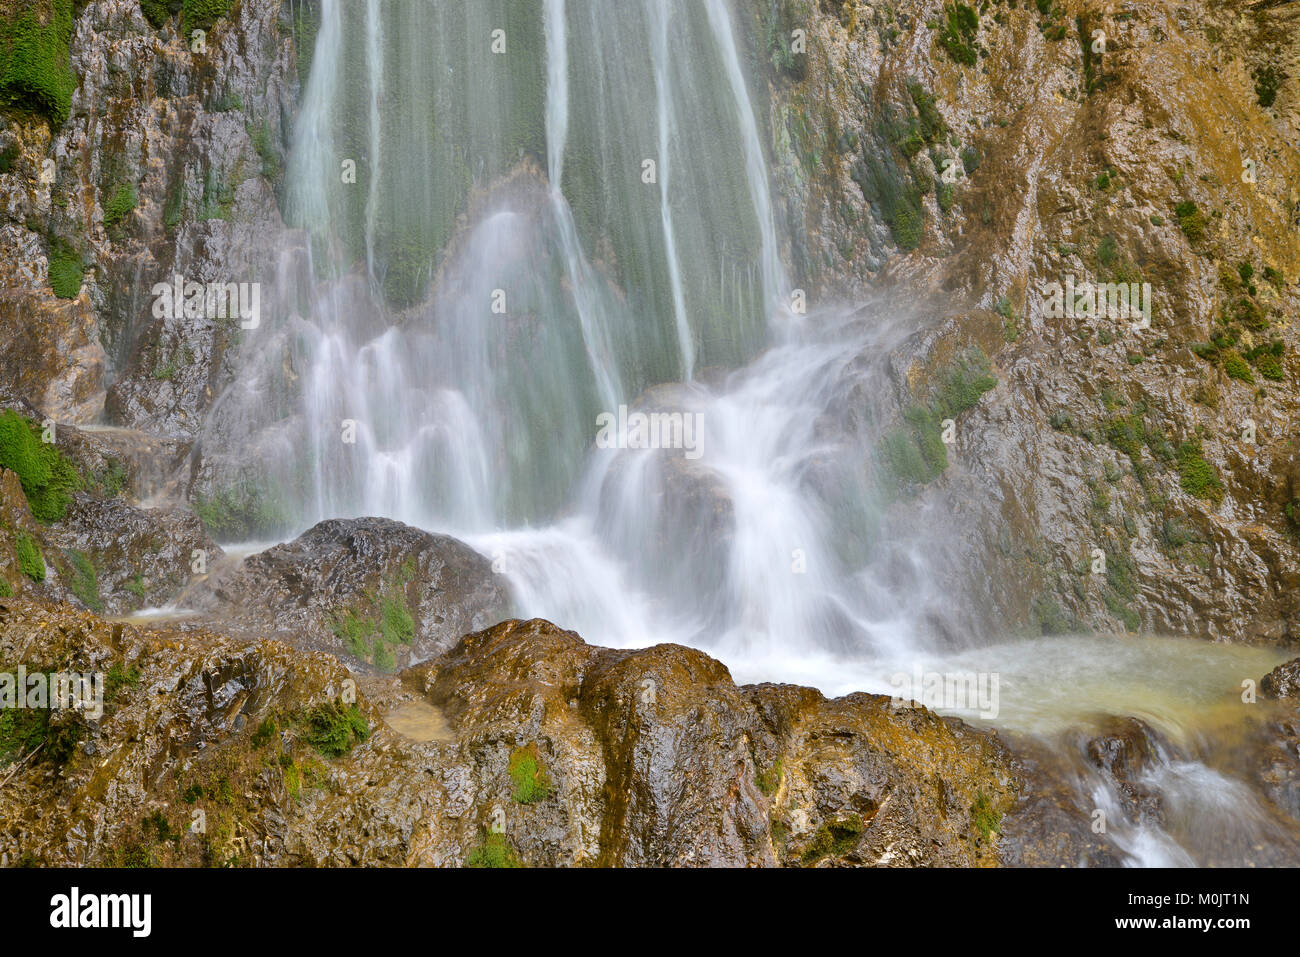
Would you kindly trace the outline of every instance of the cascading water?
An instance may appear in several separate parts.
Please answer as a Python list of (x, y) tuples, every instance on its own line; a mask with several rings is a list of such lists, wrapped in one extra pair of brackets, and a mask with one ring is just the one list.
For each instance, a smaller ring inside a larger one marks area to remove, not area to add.
[[(298, 530), (324, 518), (379, 515), (459, 536), (493, 559), (512, 584), (519, 613), (549, 618), (594, 643), (627, 647), (672, 640), (703, 647), (727, 662), (741, 680), (777, 679), (817, 685), (830, 692), (890, 690), (890, 675), (923, 657), (935, 669), (951, 654), (927, 624), (953, 608), (917, 544), (871, 542), (880, 504), (872, 488), (870, 444), (829, 426), (849, 368), (865, 354), (883, 355), (909, 332), (905, 319), (867, 322), (851, 312), (790, 315), (764, 155), (762, 126), (747, 85), (736, 24), (725, 0), (630, 0), (616, 9), (577, 0), (389, 3), (322, 0), (320, 28), (288, 173), (287, 217), (304, 239), (285, 250), (272, 299), (279, 314), (215, 409), (204, 435), (205, 454), (219, 456), (228, 436), (260, 436), (256, 484), (283, 505)], [(695, 447), (644, 450), (597, 447), (597, 417), (625, 407), (697, 418)], [(1149, 827), (1124, 832), (1133, 861), (1186, 863), (1197, 858), (1171, 834)], [(1190, 759), (1164, 762), (1171, 785), (1218, 772)]]

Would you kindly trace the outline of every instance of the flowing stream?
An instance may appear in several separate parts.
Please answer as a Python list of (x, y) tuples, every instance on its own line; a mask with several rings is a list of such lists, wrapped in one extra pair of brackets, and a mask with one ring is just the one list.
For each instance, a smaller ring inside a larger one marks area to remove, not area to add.
[[(1257, 677), (1278, 661), (1268, 653), (1206, 645), (1190, 655), (1160, 639), (1047, 639), (974, 647), (941, 638), (933, 623), (958, 605), (929, 572), (926, 541), (879, 541), (883, 501), (871, 482), (870, 440), (834, 427), (855, 361), (886, 352), (916, 328), (905, 317), (842, 309), (792, 315), (767, 175), (766, 89), (747, 74), (746, 26), (726, 0), (626, 0), (614, 11), (586, 0), (411, 2), (325, 0), (288, 172), (286, 214), (303, 241), (286, 249), (273, 285), (278, 320), (217, 406), (203, 438), (208, 449), (260, 435), (257, 481), (274, 490), (300, 532), (322, 518), (379, 515), (464, 538), (509, 578), (520, 615), (546, 617), (597, 644), (626, 647), (673, 641), (701, 647), (729, 664), (738, 679), (810, 683), (829, 693), (891, 690), (894, 673), (952, 669), (1001, 674), (999, 716), (949, 711), (1047, 739), (1092, 724), (1099, 713), (1140, 715), (1175, 745), (1152, 772), (1169, 808), (1165, 825), (1131, 822), (1098, 777), (1078, 769), (1080, 800), (1111, 809), (1131, 864), (1246, 860), (1253, 845), (1285, 831), (1253, 791), (1214, 763), (1214, 715), (1243, 677)], [(619, 415), (675, 414), (679, 447), (653, 450), (601, 446), (598, 417)], [(287, 367), (291, 391), (271, 386)]]

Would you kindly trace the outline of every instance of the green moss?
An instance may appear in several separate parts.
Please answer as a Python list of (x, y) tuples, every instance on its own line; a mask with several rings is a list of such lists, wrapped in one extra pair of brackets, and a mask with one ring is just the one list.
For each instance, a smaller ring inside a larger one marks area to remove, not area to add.
[(331, 624), (332, 630), (336, 636), (344, 640), (349, 652), (355, 656), (364, 660), (368, 659), (372, 653), (369, 638), (374, 629), (374, 621), (349, 608), (341, 615), (336, 615)]
[(273, 718), (268, 717), (260, 723), (250, 738), (250, 742), (254, 748), (260, 749), (265, 746), (276, 736), (278, 729)]
[(105, 675), (105, 701), (112, 704), (124, 689), (138, 686), (142, 673), (138, 667), (134, 666), (128, 667), (119, 662), (114, 662)]
[(389, 644), (410, 644), (414, 637), (414, 621), (403, 596), (383, 595), (380, 599), (380, 631), (385, 642)]
[(26, 495), (31, 512), (39, 521), (50, 522), (61, 520), (65, 514), (72, 492), (82, 487), (82, 481), (74, 466), (50, 443), (42, 443), (37, 428), (11, 409), (0, 413), (0, 467), (10, 469), (16, 473)]
[(46, 576), (46, 567), (38, 544), (28, 535), (22, 531), (18, 531), (15, 537), (15, 548), (20, 572), (35, 582), (43, 581)]
[(484, 832), (482, 842), (471, 851), (466, 860), (466, 867), (475, 868), (519, 868), (523, 866), (513, 849), (503, 834)]
[(50, 238), (48, 245), (48, 275), (50, 287), (58, 298), (75, 299), (79, 294), (84, 281), (85, 263), (80, 254), (69, 244), (57, 238)]
[(1211, 501), (1217, 505), (1223, 500), (1224, 492), (1221, 481), (1216, 471), (1204, 458), (1201, 443), (1199, 439), (1184, 442), (1177, 450), (1177, 459), (1181, 488), (1195, 497)]
[[(61, 768), (67, 765), (76, 754), (76, 746), (83, 736), (85, 729), (79, 712), (47, 708), (0, 708), (0, 767), (25, 758), (40, 747), (36, 760)], [(44, 684), (47, 703), (50, 699), (49, 676), (40, 669), (28, 666), (28, 681), (34, 679)]]
[(155, 29), (159, 29), (177, 12), (181, 9), (182, 0), (140, 0), (141, 9), (144, 16)]
[(1224, 357), (1223, 366), (1225, 373), (1231, 378), (1253, 384), (1255, 380), (1250, 367), (1244, 359), (1237, 353), (1231, 352)]
[(1190, 242), (1198, 242), (1204, 237), (1206, 222), (1205, 217), (1194, 202), (1184, 201), (1176, 205), (1175, 212), (1179, 226)]
[(103, 222), (106, 227), (116, 226), (125, 217), (137, 207), (137, 194), (134, 185), (124, 184), (118, 187), (111, 197), (104, 202), (103, 209)]
[(0, 104), (42, 115), (57, 126), (68, 117), (71, 96), (76, 87), (76, 79), (70, 64), (69, 43), (73, 30), (74, 0), (50, 0), (46, 3), (26, 3), (24, 12), (16, 14), (0, 14)]
[(973, 8), (960, 2), (946, 6), (942, 32), (939, 37), (939, 42), (953, 61), (963, 65), (974, 66), (977, 61), (976, 36), (979, 26), (979, 17)]
[(348, 753), (357, 743), (365, 741), (369, 735), (368, 724), (358, 708), (354, 705), (343, 706), (335, 701), (310, 709), (303, 718), (307, 728), (306, 741), (325, 757), (336, 758)]
[(8, 598), (13, 596), (13, 591), (12, 587), (7, 580), (0, 578), (0, 598)]
[(99, 591), (97, 571), (93, 562), (84, 552), (73, 550), (67, 553), (71, 564), (72, 576), (70, 586), (73, 593), (87, 608), (101, 614), (104, 607)]
[(14, 142), (0, 150), (0, 175), (6, 174), (12, 171), (20, 154), (20, 149), (18, 143)]
[(1272, 107), (1276, 99), (1276, 95), (1278, 90), (1287, 77), (1286, 73), (1274, 64), (1270, 63), (1262, 66), (1253, 72), (1258, 103), (1261, 107), (1268, 108)]
[(900, 489), (924, 485), (940, 476), (948, 465), (946, 447), (942, 441), (942, 422), (946, 419), (954, 419), (977, 404), (982, 395), (996, 385), (997, 380), (990, 372), (987, 357), (976, 348), (944, 370), (932, 391), (927, 404), (910, 406), (903, 414), (908, 427), (893, 430), (882, 439), (878, 452), (879, 459)]
[(232, 0), (183, 0), (182, 7), (182, 15), (183, 31), (187, 36), (197, 29), (208, 31), (215, 25), (216, 21), (228, 13)]
[(518, 748), (513, 751), (509, 760), (508, 769), (513, 785), (513, 797), (515, 801), (524, 804), (537, 803), (545, 800), (551, 795), (553, 788), (549, 775), (541, 763), (536, 744), (531, 744), (525, 748)]
[(981, 791), (977, 795), (970, 809), (972, 825), (984, 840), (988, 840), (991, 835), (1000, 831), (1002, 816), (994, 807), (992, 803), (985, 793)]
[(814, 835), (809, 845), (802, 855), (802, 862), (809, 865), (829, 856), (840, 856), (854, 849), (866, 827), (859, 814), (850, 814), (846, 818), (832, 821), (821, 826)]

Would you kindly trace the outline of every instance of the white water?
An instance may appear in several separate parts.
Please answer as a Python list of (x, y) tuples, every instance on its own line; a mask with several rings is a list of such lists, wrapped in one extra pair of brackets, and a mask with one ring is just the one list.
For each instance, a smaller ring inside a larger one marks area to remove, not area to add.
[[(629, 648), (670, 641), (701, 647), (726, 662), (740, 681), (776, 680), (817, 686), (830, 694), (891, 690), (895, 672), (973, 670), (1002, 675), (1000, 726), (1050, 738), (1105, 713), (1138, 715), (1179, 742), (1198, 724), (1186, 707), (1200, 675), (1220, 698), (1227, 670), (1250, 665), (1215, 653), (1182, 672), (1155, 663), (1197, 661), (1156, 643), (1107, 648), (1103, 639), (1008, 644), (972, 650), (959, 605), (936, 573), (935, 538), (921, 528), (905, 542), (872, 538), (882, 510), (872, 478), (871, 440), (838, 424), (863, 355), (884, 355), (915, 327), (909, 316), (858, 318), (843, 309), (791, 316), (764, 156), (762, 125), (748, 93), (732, 14), (723, 0), (640, 0), (611, 17), (578, 0), (546, 0), (534, 29), (545, 85), (543, 171), (504, 132), (533, 72), (527, 62), (494, 60), (481, 47), (501, 10), (432, 2), (394, 14), (377, 0), (367, 0), (358, 51), (341, 0), (326, 0), (291, 168), (292, 207), (311, 240), (287, 255), (278, 300), (294, 304), (273, 348), (224, 396), (206, 443), (217, 447), (231, 422), (272, 437), (263, 458), (294, 507), (298, 531), (323, 518), (380, 515), (461, 537), (491, 559), (510, 581), (519, 614), (549, 618), (595, 644)], [(1162, 756), (1153, 785), (1169, 796), (1169, 828), (1128, 821), (1107, 784), (1080, 771), (1079, 792), (1118, 821), (1115, 839), (1135, 864), (1203, 862), (1204, 831), (1181, 823), (1200, 814), (1236, 814), (1235, 847), (1272, 832), (1253, 792), (1196, 757)], [(596, 449), (596, 415), (639, 400), (643, 409), (699, 414), (704, 427), (699, 452)], [(439, 242), (411, 267), (413, 301), (385, 302), (389, 282), (409, 248), (393, 221), (410, 217), (410, 236)], [(338, 156), (359, 153), (361, 211), (336, 185)], [(267, 385), (288, 362), (299, 380), (286, 400)], [(363, 99), (367, 116), (355, 129), (344, 123), (351, 94)], [(658, 184), (639, 182), (645, 156), (656, 158)], [(339, 441), (344, 422), (356, 425), (356, 444)], [(433, 38), (442, 54), (430, 58), (421, 38)], [(361, 228), (361, 266), (349, 231)], [(512, 58), (525, 45), (512, 26)]]

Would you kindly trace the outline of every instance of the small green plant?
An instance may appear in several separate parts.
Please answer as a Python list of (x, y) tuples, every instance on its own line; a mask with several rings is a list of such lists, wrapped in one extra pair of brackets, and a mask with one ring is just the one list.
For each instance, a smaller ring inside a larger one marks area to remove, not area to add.
[(358, 743), (365, 741), (369, 735), (369, 726), (356, 705), (343, 705), (335, 701), (315, 707), (306, 712), (304, 719), (307, 730), (306, 739), (309, 744), (326, 757), (337, 758), (347, 753)]
[(1287, 77), (1286, 73), (1275, 65), (1270, 63), (1262, 66), (1253, 72), (1258, 103), (1261, 107), (1268, 108), (1273, 107), (1278, 90)]
[(816, 832), (802, 856), (803, 863), (810, 864), (829, 856), (840, 856), (854, 849), (866, 827), (860, 816), (855, 813), (842, 819), (831, 821), (821, 826)]
[(253, 747), (259, 749), (265, 746), (276, 736), (278, 729), (273, 718), (268, 717), (261, 722), (252, 735), (250, 740)]
[(142, 575), (138, 574), (123, 584), (123, 588), (135, 596), (137, 600), (142, 601), (146, 595), (147, 587)]
[(1252, 384), (1256, 381), (1250, 367), (1244, 359), (1237, 353), (1231, 352), (1224, 357), (1223, 364), (1224, 371), (1231, 378)]
[(769, 797), (775, 793), (780, 786), (784, 776), (783, 764), (781, 759), (777, 758), (772, 767), (766, 771), (757, 770), (755, 783), (761, 793)]
[(549, 775), (541, 764), (536, 743), (523, 748), (517, 748), (511, 754), (508, 765), (508, 771), (513, 784), (513, 799), (523, 804), (537, 803), (545, 800), (551, 795), (553, 788)]
[(57, 238), (50, 238), (48, 244), (48, 274), (50, 287), (58, 298), (75, 299), (80, 293), (84, 278), (85, 264), (81, 256), (67, 243)]
[(1181, 488), (1192, 496), (1210, 501), (1217, 506), (1224, 498), (1224, 490), (1219, 476), (1203, 455), (1202, 445), (1199, 438), (1182, 443), (1177, 450), (1177, 461)]
[(472, 850), (466, 859), (466, 868), (518, 868), (523, 867), (517, 855), (506, 839), (504, 834), (485, 831), (479, 845)]
[(15, 537), (15, 547), (19, 568), (22, 573), (35, 582), (42, 582), (46, 576), (46, 567), (38, 544), (25, 532), (19, 530)]
[(1182, 201), (1175, 208), (1175, 212), (1180, 228), (1191, 243), (1199, 242), (1204, 236), (1206, 224), (1204, 214), (1200, 211), (1195, 203), (1190, 201)]
[(124, 184), (119, 186), (110, 198), (103, 204), (103, 222), (106, 227), (113, 227), (117, 225), (137, 207), (137, 195), (135, 186), (131, 184)]
[(68, 553), (72, 568), (71, 591), (90, 610), (100, 613), (105, 609), (99, 591), (97, 570), (91, 558), (81, 551), (73, 550)]
[(136, 687), (139, 683), (142, 672), (137, 666), (128, 667), (119, 662), (114, 662), (105, 675), (105, 701), (111, 703), (115, 701), (123, 689)]
[(972, 824), (983, 840), (988, 840), (991, 835), (1000, 831), (1002, 816), (994, 807), (985, 793), (981, 791), (977, 795), (970, 809)]

